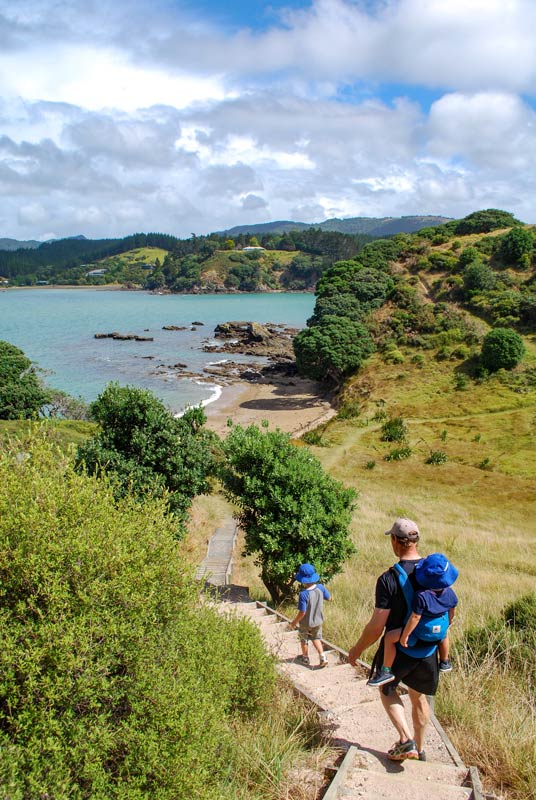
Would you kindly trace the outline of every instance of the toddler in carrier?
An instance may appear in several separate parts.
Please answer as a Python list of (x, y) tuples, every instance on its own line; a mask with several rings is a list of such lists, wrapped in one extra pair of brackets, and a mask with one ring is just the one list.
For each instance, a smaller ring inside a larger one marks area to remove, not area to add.
[[(384, 637), (384, 651), (383, 664), (367, 682), (369, 686), (377, 687), (395, 680), (395, 676), (391, 671), (397, 650), (397, 643), (404, 649), (416, 646), (438, 643), (440, 661), (439, 666), (440, 672), (448, 672), (453, 669), (449, 659), (449, 644), (448, 629), (453, 619), (458, 599), (451, 587), (458, 576), (458, 571), (442, 553), (435, 553), (425, 558), (416, 565), (414, 572), (416, 583), (414, 587), (413, 600), (404, 627), (387, 631)], [(409, 648), (408, 655), (412, 655)]]

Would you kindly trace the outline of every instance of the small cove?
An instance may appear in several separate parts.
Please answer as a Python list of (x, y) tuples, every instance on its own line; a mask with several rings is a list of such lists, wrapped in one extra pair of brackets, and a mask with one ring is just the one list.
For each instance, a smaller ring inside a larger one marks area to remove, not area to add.
[[(179, 411), (188, 405), (210, 402), (219, 396), (220, 389), (216, 384), (198, 383), (192, 378), (181, 378), (173, 365), (185, 363), (190, 371), (201, 374), (205, 366), (224, 359), (225, 355), (202, 351), (204, 342), (211, 339), (216, 324), (231, 320), (248, 320), (303, 327), (314, 308), (314, 295), (298, 293), (273, 293), (218, 295), (161, 295), (142, 292), (106, 290), (48, 288), (6, 290), (0, 292), (0, 338), (15, 345), (42, 368), (44, 383), (91, 402), (110, 381), (150, 389), (174, 411)], [(154, 341), (95, 339), (95, 333), (108, 333), (113, 331), (151, 337)], [(181, 326), (186, 330), (162, 330), (165, 325)], [(253, 361), (251, 357), (232, 356), (234, 360)]]

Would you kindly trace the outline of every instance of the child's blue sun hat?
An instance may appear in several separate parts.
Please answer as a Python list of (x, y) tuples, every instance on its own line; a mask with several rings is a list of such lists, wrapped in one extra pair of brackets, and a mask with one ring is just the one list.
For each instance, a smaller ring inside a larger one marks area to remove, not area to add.
[(447, 588), (455, 582), (459, 574), (457, 568), (448, 560), (444, 554), (439, 553), (435, 553), (428, 556), (418, 563), (415, 568), (415, 576), (419, 584), (424, 588), (436, 590)]
[(315, 583), (320, 581), (320, 577), (317, 573), (313, 565), (308, 563), (303, 563), (305, 564), (300, 565), (299, 569), (294, 578), (294, 580), (303, 583)]

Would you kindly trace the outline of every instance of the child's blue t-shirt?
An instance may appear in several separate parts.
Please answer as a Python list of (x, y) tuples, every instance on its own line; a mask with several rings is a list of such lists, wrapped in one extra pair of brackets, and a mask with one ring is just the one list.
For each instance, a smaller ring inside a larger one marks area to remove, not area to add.
[(316, 588), (320, 589), (323, 595), (324, 599), (328, 600), (332, 597), (329, 592), (325, 586), (319, 583), (318, 583), (308, 589), (304, 589), (299, 593), (298, 602), (298, 611), (306, 612), (310, 591)]
[(418, 615), (433, 616), (438, 616), (455, 607), (458, 603), (458, 599), (453, 589), (449, 587), (441, 590), (421, 590), (417, 589), (414, 594), (412, 606), (412, 611)]

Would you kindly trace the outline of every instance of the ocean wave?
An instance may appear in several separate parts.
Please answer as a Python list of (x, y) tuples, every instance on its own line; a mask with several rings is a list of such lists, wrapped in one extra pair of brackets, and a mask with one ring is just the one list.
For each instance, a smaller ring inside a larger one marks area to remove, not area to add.
[(218, 400), (221, 396), (223, 389), (222, 385), (214, 384), (207, 384), (201, 381), (193, 380), (192, 382), (197, 385), (205, 387), (212, 391), (211, 395), (207, 398), (195, 404), (187, 404), (184, 409), (174, 415), (174, 416), (178, 418), (182, 417), (187, 410), (191, 408), (200, 407), (198, 406), (204, 407)]

